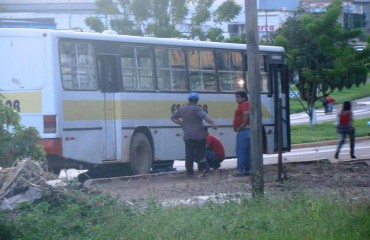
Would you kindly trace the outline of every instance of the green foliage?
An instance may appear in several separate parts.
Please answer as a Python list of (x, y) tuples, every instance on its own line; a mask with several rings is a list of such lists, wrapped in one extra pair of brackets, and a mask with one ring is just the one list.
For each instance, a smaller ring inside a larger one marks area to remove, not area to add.
[[(349, 44), (350, 41), (361, 35), (361, 31), (355, 30), (348, 31), (338, 24), (338, 18), (341, 12), (341, 1), (335, 0), (330, 4), (325, 13), (321, 14), (304, 13), (297, 18), (291, 18), (283, 25), (275, 39), (275, 43), (285, 47), (287, 55), (287, 60), (291, 73), (298, 72), (299, 80), (296, 86), (300, 93), (301, 98), (307, 103), (307, 112), (312, 120), (313, 108), (315, 103), (322, 95), (326, 96), (332, 93), (336, 89), (341, 90), (345, 88), (351, 88), (366, 82), (367, 73), (366, 62), (366, 57), (359, 52), (354, 50)], [(322, 92), (318, 97), (317, 93), (317, 88)]]
[[(292, 144), (326, 141), (329, 140), (338, 140), (338, 135), (333, 122), (324, 122), (310, 127), (306, 125), (301, 125), (291, 126), (291, 138)], [(370, 83), (368, 83), (355, 88), (339, 90), (335, 90), (331, 95), (336, 101), (335, 104), (341, 105), (345, 101), (352, 101), (369, 96), (370, 88)], [(368, 136), (370, 130), (367, 124), (370, 118), (365, 118), (361, 119), (354, 119), (354, 124), (356, 128), (356, 137), (361, 137)], [(291, 113), (295, 113), (303, 111), (302, 107), (299, 102), (295, 99), (290, 99), (290, 109)], [(323, 108), (322, 103), (320, 102), (316, 102), (316, 108)]]
[[(240, 13), (242, 7), (233, 0), (228, 0), (222, 3), (216, 10), (212, 11), (211, 10), (215, 0), (162, 0), (158, 1), (154, 0), (119, 0), (120, 8), (110, 0), (97, 0), (96, 5), (100, 12), (110, 17), (109, 26), (119, 34), (143, 36), (152, 36), (166, 38), (178, 37), (203, 40), (223, 41), (223, 32), (220, 27), (220, 24), (231, 21)], [(101, 19), (94, 17), (85, 18), (85, 24), (95, 31), (101, 32), (106, 28)], [(195, 11), (189, 14), (189, 6), (195, 7)], [(212, 26), (208, 26), (210, 21), (214, 23)], [(190, 22), (186, 20), (190, 18)]]
[(12, 141), (12, 153), (15, 159), (20, 159), (24, 158), (29, 157), (34, 160), (39, 161), (45, 161), (45, 152), (42, 145), (39, 144), (40, 137), (38, 131), (33, 127), (29, 127), (25, 128), (23, 127), (14, 129)]
[(221, 28), (213, 28), (209, 29), (209, 30), (206, 35), (207, 39), (209, 39), (211, 41), (216, 42), (220, 42), (224, 40), (223, 31)]
[(237, 36), (231, 37), (227, 39), (224, 40), (225, 42), (232, 43), (246, 44), (246, 35), (244, 34), (240, 35), (242, 36)]
[(241, 6), (237, 5), (235, 1), (233, 0), (226, 0), (223, 4), (218, 7), (218, 8), (214, 13), (214, 20), (216, 23), (229, 22), (233, 20), (241, 11)]
[(96, 17), (87, 17), (84, 21), (87, 26), (90, 26), (91, 29), (97, 32), (103, 32), (105, 29), (105, 27), (103, 23), (100, 18)]
[[(8, 167), (12, 165), (15, 160), (21, 158), (30, 157), (34, 160), (45, 161), (45, 153), (42, 146), (38, 144), (38, 140), (40, 139), (38, 131), (34, 128), (30, 127), (26, 128), (20, 125), (20, 117), (18, 113), (11, 108), (5, 105), (1, 99), (0, 102), (0, 122), (1, 126), (0, 131), (0, 166), (4, 167)], [(0, 99), (3, 98), (0, 94)]]
[[(341, 104), (345, 101), (351, 101), (362, 98), (367, 97), (369, 97), (370, 89), (370, 82), (369, 82), (365, 84), (361, 84), (360, 86), (351, 88), (352, 89), (346, 89), (339, 90), (337, 89), (332, 92), (331, 95), (336, 101), (335, 104)], [(296, 113), (303, 112), (305, 111), (300, 101), (296, 99), (290, 99), (290, 113)], [(315, 104), (315, 108), (322, 108), (322, 102), (318, 100)], [(297, 89), (293, 89), (291, 90), (295, 90)]]
[(68, 198), (59, 205), (53, 206), (54, 198), (48, 199), (19, 211), (14, 219), (1, 218), (5, 213), (0, 213), (0, 219), (6, 219), (5, 225), (8, 232), (14, 239), (217, 239), (299, 239), (303, 236), (307, 239), (367, 239), (370, 233), (370, 229), (367, 227), (370, 220), (370, 203), (366, 199), (363, 203), (349, 202), (342, 198), (324, 195), (316, 197), (302, 193), (295, 196), (289, 195), (283, 195), (278, 198), (251, 199), (243, 198), (239, 201), (217, 202), (209, 202), (202, 206), (188, 206), (162, 207), (160, 203), (150, 200), (145, 210), (133, 209), (106, 197), (93, 196), (83, 201), (78, 201)]

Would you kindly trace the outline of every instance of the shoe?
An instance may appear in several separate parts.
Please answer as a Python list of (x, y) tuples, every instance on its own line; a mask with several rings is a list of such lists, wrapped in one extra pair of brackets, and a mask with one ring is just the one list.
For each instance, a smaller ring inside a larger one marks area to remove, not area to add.
[(186, 173), (187, 177), (193, 177), (194, 176), (194, 172), (188, 172)]
[(349, 155), (351, 156), (351, 159), (356, 159), (356, 156), (353, 154)]
[(203, 171), (201, 173), (200, 171), (198, 176), (199, 178), (203, 177), (207, 177), (207, 176), (209, 172)]
[(234, 173), (233, 176), (236, 177), (244, 177), (247, 175), (240, 173)]
[(334, 158), (337, 159), (338, 159), (338, 153), (335, 153), (335, 154)]
[(248, 176), (244, 173), (238, 172), (236, 172), (232, 175), (235, 177), (243, 177)]

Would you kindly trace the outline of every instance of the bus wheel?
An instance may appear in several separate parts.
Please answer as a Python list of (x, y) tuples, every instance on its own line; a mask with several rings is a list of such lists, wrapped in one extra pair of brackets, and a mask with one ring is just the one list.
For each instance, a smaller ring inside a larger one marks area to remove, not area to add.
[(131, 170), (134, 175), (139, 174), (145, 174), (150, 173), (151, 167), (152, 167), (153, 157), (153, 150), (150, 142), (146, 135), (143, 133), (136, 133), (133, 137), (131, 141), (130, 152), (130, 164)]

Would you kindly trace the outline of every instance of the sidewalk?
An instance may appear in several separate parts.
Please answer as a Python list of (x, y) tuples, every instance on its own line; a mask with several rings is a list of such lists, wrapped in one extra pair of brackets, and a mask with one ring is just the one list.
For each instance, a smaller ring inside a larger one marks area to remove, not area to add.
[[(319, 142), (305, 143), (299, 144), (295, 144), (290, 147), (293, 149), (302, 148), (317, 147), (322, 146), (337, 145), (339, 140), (339, 139), (335, 140), (325, 141)], [(370, 137), (369, 136), (365, 137), (367, 136), (363, 137), (358, 137), (355, 139), (355, 143), (356, 142), (370, 141)]]

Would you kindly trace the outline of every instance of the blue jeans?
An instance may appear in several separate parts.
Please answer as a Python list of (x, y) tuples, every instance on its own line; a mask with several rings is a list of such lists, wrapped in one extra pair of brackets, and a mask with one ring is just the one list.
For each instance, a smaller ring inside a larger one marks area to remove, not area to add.
[(347, 133), (348, 134), (350, 142), (350, 154), (353, 155), (354, 155), (355, 141), (355, 131), (353, 128), (353, 131), (349, 132), (347, 132), (339, 133), (340, 137), (336, 153), (339, 154), (340, 150), (344, 143), (346, 138)]
[(252, 171), (250, 151), (250, 129), (244, 129), (238, 132), (237, 131), (236, 141), (236, 145), (237, 165), (236, 170), (238, 174), (251, 173)]
[(220, 163), (221, 161), (217, 155), (216, 154), (216, 153), (209, 149), (207, 149), (206, 152), (206, 159), (208, 167), (209, 168), (218, 169), (221, 165)]

